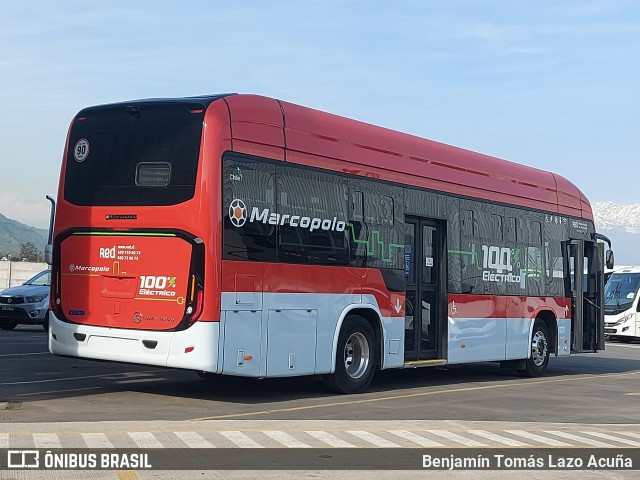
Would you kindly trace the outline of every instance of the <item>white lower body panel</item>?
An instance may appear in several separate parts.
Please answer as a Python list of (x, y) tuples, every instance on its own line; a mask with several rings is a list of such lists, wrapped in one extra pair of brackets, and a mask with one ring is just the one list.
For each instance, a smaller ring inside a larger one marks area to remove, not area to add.
[(197, 322), (186, 330), (178, 332), (134, 330), (89, 326), (62, 322), (51, 313), (49, 347), (52, 354), (179, 368), (250, 377), (275, 377), (325, 374), (334, 371), (338, 338), (344, 318), (355, 309), (369, 309), (377, 318), (381, 336), (381, 368), (398, 368), (404, 366), (404, 317), (382, 317), (373, 295), (347, 295), (292, 293), (275, 293), (253, 294), (254, 303), (237, 304), (235, 293), (223, 293), (220, 322)]
[(219, 322), (196, 322), (188, 329), (174, 332), (107, 328), (61, 322), (51, 311), (49, 333), (49, 349), (52, 354), (132, 363), (198, 370), (202, 370), (214, 372), (218, 371)]
[(402, 367), (404, 363), (404, 317), (382, 317), (373, 295), (285, 293), (267, 293), (256, 295), (253, 304), (238, 305), (236, 293), (222, 293), (221, 336), (224, 343), (222, 363), (222, 373), (234, 375), (257, 377), (275, 377), (331, 373), (335, 368), (337, 342), (343, 320), (354, 309), (367, 309), (376, 314), (381, 333), (382, 368)]

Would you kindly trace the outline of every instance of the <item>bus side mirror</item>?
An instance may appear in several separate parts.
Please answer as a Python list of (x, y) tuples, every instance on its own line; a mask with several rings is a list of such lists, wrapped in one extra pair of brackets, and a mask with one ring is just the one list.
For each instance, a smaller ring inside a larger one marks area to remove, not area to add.
[(606, 268), (611, 269), (615, 268), (614, 267), (614, 254), (612, 250), (607, 250), (605, 254), (605, 259), (606, 257), (605, 264)]
[(52, 265), (52, 244), (47, 244), (44, 249), (44, 255), (45, 261), (48, 265)]

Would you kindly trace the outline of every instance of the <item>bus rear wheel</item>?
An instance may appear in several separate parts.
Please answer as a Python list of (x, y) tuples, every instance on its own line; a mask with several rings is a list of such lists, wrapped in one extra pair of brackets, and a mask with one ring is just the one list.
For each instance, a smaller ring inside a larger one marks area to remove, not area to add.
[(348, 394), (361, 392), (368, 387), (374, 375), (376, 366), (377, 352), (375, 341), (375, 334), (369, 322), (360, 316), (352, 315), (345, 319), (339, 335), (336, 356), (336, 366), (334, 374), (328, 374), (323, 377), (323, 383), (328, 390), (337, 393)]
[(531, 341), (531, 355), (526, 361), (525, 368), (518, 370), (520, 375), (530, 377), (538, 377), (546, 370), (550, 355), (550, 338), (548, 330), (544, 322), (540, 319), (536, 319), (534, 325)]

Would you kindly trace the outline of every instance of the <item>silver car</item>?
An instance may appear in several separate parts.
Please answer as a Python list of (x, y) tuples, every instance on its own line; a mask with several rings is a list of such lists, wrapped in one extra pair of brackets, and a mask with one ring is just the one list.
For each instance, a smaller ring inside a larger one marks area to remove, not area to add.
[(48, 331), (49, 319), (49, 303), (50, 281), (51, 274), (50, 270), (44, 270), (21, 285), (8, 288), (0, 293), (0, 329), (7, 330), (12, 330), (19, 324), (29, 324), (42, 325), (45, 331)]

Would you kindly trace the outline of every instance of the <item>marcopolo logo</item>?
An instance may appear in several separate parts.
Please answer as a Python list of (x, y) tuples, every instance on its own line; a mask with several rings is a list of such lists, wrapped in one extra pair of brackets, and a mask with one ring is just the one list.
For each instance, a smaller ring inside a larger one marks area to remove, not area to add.
[(247, 209), (243, 201), (238, 199), (234, 199), (231, 203), (229, 207), (229, 216), (230, 220), (234, 226), (238, 227), (242, 227), (246, 223), (247, 217)]
[(247, 221), (273, 225), (286, 225), (306, 229), (310, 231), (319, 230), (343, 232), (346, 228), (346, 222), (333, 217), (332, 219), (326, 218), (311, 217), (298, 215), (281, 214), (271, 211), (267, 208), (260, 210), (256, 207), (253, 207), (250, 215), (244, 202), (239, 199), (235, 199), (230, 203), (229, 210), (229, 218), (232, 224), (236, 227), (242, 227)]
[(111, 267), (105, 266), (92, 266), (78, 265), (73, 263), (69, 263), (69, 270), (71, 273), (78, 272), (109, 272)]

